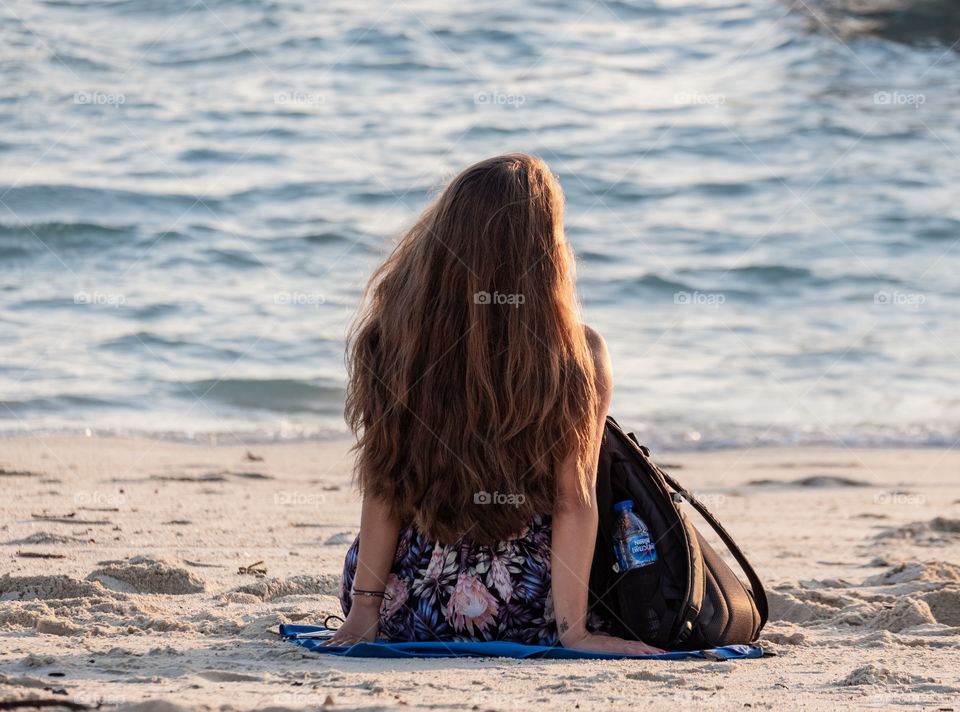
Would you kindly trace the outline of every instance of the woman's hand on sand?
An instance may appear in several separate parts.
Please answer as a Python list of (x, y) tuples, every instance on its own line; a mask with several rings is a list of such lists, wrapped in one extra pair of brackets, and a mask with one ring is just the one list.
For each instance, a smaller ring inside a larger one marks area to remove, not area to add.
[(585, 651), (614, 654), (635, 655), (643, 655), (660, 654), (668, 652), (639, 641), (632, 641), (609, 635), (584, 632), (581, 637), (573, 641), (564, 642), (564, 647)]
[(337, 629), (332, 637), (321, 644), (324, 646), (350, 646), (356, 643), (376, 641), (379, 630), (379, 607), (355, 606), (351, 610), (343, 624)]

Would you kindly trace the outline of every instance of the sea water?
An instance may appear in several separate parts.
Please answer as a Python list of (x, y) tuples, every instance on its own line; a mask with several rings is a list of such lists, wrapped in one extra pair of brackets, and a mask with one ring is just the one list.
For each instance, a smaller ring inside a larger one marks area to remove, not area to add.
[(613, 412), (652, 445), (686, 447), (837, 441), (866, 444), (950, 444), (959, 434), (956, 383), (960, 359), (960, 218), (956, 170), (960, 148), (960, 54), (950, 49), (958, 28), (949, 4), (888, 3), (871, 14), (838, 1), (695, 0), (499, 3), (303, 3), (290, 0), (120, 0), (102, 3), (13, 0), (0, 10), (0, 429), (117, 431), (240, 440), (322, 436), (343, 432), (344, 334), (370, 271), (447, 177), (474, 160), (513, 149), (538, 153), (548, 161), (566, 190), (566, 231), (576, 251), (584, 318), (607, 337), (617, 381)]

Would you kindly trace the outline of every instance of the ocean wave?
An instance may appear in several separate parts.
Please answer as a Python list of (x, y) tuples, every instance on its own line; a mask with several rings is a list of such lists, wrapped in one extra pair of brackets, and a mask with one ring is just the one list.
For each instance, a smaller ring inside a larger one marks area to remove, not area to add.
[(4, 245), (0, 244), (0, 262), (5, 261), (13, 261), (28, 258), (31, 254), (31, 250), (21, 246), (13, 245)]
[(956, 241), (960, 236), (960, 220), (953, 218), (942, 216), (943, 217), (928, 218), (925, 220), (918, 220), (919, 224), (918, 226), (910, 230), (910, 233), (919, 240), (941, 241), (945, 240)]
[(239, 164), (253, 163), (272, 164), (279, 163), (281, 159), (276, 154), (266, 153), (261, 154), (248, 151), (227, 151), (208, 148), (195, 148), (182, 151), (178, 156), (179, 160), (187, 163), (194, 162), (227, 163), (231, 168)]
[(133, 404), (120, 400), (114, 400), (91, 394), (61, 394), (17, 400), (0, 400), (0, 420), (16, 418), (22, 415), (34, 415), (38, 413), (58, 413), (71, 410), (108, 409), (134, 409)]
[(245, 47), (210, 51), (196, 55), (186, 55), (181, 49), (175, 48), (170, 50), (166, 56), (148, 56), (145, 61), (152, 66), (171, 68), (190, 66), (207, 66), (215, 64), (228, 63), (250, 60), (259, 60), (261, 56), (255, 51)]
[(111, 70), (112, 66), (108, 63), (100, 61), (91, 57), (62, 51), (63, 52), (51, 52), (49, 58), (51, 64), (63, 66), (80, 71), (107, 72)]
[(97, 9), (114, 13), (129, 15), (167, 16), (172, 15), (179, 17), (189, 13), (208, 14), (215, 8), (224, 7), (247, 7), (266, 10), (275, 7), (275, 3), (264, 0), (209, 0), (199, 3), (188, 0), (42, 0), (42, 4), (48, 7), (89, 12)]
[(735, 278), (739, 278), (766, 283), (779, 283), (797, 281), (807, 281), (815, 279), (813, 272), (808, 268), (774, 264), (758, 264), (730, 268), (724, 271)]
[(104, 340), (100, 342), (99, 347), (106, 349), (114, 349), (126, 351), (132, 348), (158, 347), (175, 348), (193, 345), (192, 341), (176, 338), (168, 338), (156, 333), (148, 331), (140, 331)]
[(283, 379), (227, 379), (200, 380), (176, 385), (175, 391), (182, 397), (189, 397), (215, 401), (234, 407), (255, 409), (287, 413), (308, 413), (332, 415), (342, 412), (344, 390), (342, 385), (323, 380)]
[(908, 44), (920, 44), (936, 41), (946, 44), (951, 50), (956, 48), (960, 33), (960, 6), (953, 0), (809, 0), (810, 4), (798, 2), (792, 4), (792, 9), (806, 16), (809, 29), (848, 38), (873, 36)]
[(249, 269), (259, 269), (268, 268), (264, 261), (253, 252), (248, 249), (214, 248), (205, 248), (198, 253), (195, 261), (211, 263), (228, 268)]
[(597, 281), (582, 279), (585, 292), (607, 295), (605, 301), (622, 301), (625, 295), (637, 296), (642, 295), (673, 296), (679, 292), (694, 291), (693, 287), (683, 282), (666, 278), (654, 273), (648, 273), (641, 275)]
[(134, 244), (138, 238), (138, 229), (132, 225), (116, 225), (85, 222), (54, 222), (0, 222), (0, 262), (31, 259), (38, 255), (45, 257), (52, 252), (59, 258), (64, 251), (85, 252), (87, 253), (108, 250), (118, 244)]
[[(154, 211), (162, 215), (178, 217), (197, 203), (197, 196), (184, 193), (164, 193), (129, 190), (105, 187), (94, 187), (64, 184), (34, 184), (24, 185), (0, 186), (3, 203), (0, 207), (0, 216), (8, 226), (17, 222), (3, 216), (6, 211), (24, 219), (63, 213), (88, 216), (97, 215), (142, 215), (144, 211)], [(70, 225), (70, 221), (61, 222), (42, 218), (36, 222)], [(215, 198), (206, 196), (203, 202), (213, 207), (219, 204)], [(75, 224), (83, 225), (88, 223), (81, 220)]]

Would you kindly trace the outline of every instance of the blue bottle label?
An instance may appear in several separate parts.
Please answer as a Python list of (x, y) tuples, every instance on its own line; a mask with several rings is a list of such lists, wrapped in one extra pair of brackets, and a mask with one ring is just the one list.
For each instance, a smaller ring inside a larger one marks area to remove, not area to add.
[(648, 534), (642, 535), (638, 534), (630, 537), (628, 541), (630, 557), (634, 563), (634, 567), (640, 567), (654, 563), (657, 559), (655, 548)]
[(622, 572), (647, 566), (657, 561), (655, 546), (645, 526), (641, 524), (640, 532), (635, 530), (624, 537), (617, 539), (614, 549), (618, 570)]

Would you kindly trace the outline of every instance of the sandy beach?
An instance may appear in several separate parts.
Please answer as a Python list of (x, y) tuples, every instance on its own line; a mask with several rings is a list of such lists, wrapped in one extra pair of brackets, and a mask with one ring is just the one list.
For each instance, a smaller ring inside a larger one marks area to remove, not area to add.
[(142, 439), (21, 437), (3, 440), (0, 450), (0, 547), (0, 685), (5, 699), (40, 698), (132, 709), (431, 709), (525, 710), (533, 706), (579, 710), (710, 708), (867, 709), (909, 705), (933, 709), (952, 708), (960, 688), (960, 453), (947, 450), (769, 449), (653, 454), (686, 485), (697, 492), (738, 539), (767, 583), (773, 618), (761, 638), (769, 658), (736, 662), (442, 660), (394, 662), (317, 656), (278, 639), (274, 631), (283, 622), (316, 623), (340, 609), (335, 596), (343, 554), (356, 531), (360, 505), (350, 482), (348, 443), (340, 441), (244, 446), (194, 445)]

